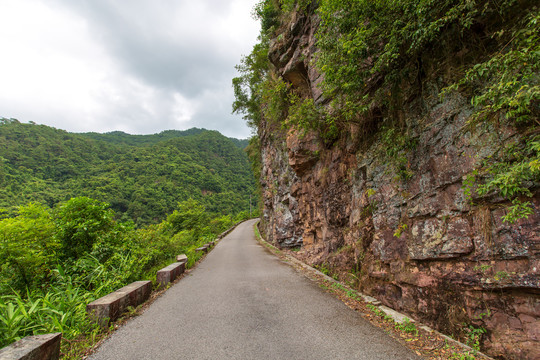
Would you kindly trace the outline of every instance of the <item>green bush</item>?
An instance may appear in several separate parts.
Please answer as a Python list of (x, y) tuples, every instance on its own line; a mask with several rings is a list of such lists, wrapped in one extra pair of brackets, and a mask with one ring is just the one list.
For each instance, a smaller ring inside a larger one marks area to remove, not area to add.
[(263, 32), (267, 32), (271, 29), (279, 25), (279, 19), (280, 11), (279, 0), (263, 0), (256, 4), (253, 10), (252, 14), (254, 18), (259, 19), (261, 23), (261, 27)]
[(47, 278), (59, 247), (54, 235), (55, 228), (49, 210), (43, 205), (32, 203), (20, 207), (16, 217), (0, 220), (0, 257), (2, 261), (0, 268), (0, 294), (10, 290), (24, 291), (27, 287), (32, 288), (39, 287)]
[(85, 197), (73, 198), (59, 206), (55, 215), (57, 230), (56, 235), (61, 245), (60, 251), (63, 257), (69, 259), (75, 259), (92, 250), (94, 243), (102, 236), (110, 231), (113, 226), (114, 220), (114, 212), (109, 209), (109, 204)]
[(199, 230), (208, 222), (208, 216), (203, 205), (199, 204), (196, 200), (190, 199), (186, 201), (178, 203), (178, 209), (167, 217), (167, 221), (171, 226), (174, 233), (187, 229), (194, 229)]
[(59, 283), (52, 286), (48, 292), (30, 291), (23, 297), (18, 293), (0, 296), (0, 348), (29, 335), (62, 332), (65, 339), (72, 339), (83, 333), (88, 333), (97, 330), (97, 324), (90, 322), (86, 312), (86, 304), (103, 295), (99, 291), (88, 292), (72, 283), (71, 278), (67, 277)]

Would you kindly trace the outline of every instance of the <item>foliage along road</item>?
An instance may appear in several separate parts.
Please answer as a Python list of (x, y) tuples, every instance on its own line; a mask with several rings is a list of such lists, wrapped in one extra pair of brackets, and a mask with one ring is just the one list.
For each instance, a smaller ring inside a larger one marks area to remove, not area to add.
[(142, 315), (130, 321), (111, 336), (90, 358), (94, 360), (107, 359), (259, 359), (396, 359), (405, 360), (419, 358), (382, 331), (370, 324), (336, 298), (324, 292), (315, 284), (269, 253), (256, 242), (253, 227), (255, 220), (250, 220), (241, 224), (230, 234), (220, 242), (201, 264), (151, 305)]

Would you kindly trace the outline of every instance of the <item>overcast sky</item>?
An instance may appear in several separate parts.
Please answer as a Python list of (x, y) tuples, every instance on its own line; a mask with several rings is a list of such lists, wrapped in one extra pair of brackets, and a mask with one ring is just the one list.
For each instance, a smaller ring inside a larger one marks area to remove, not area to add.
[(171, 129), (184, 129), (199, 127), (217, 130), (229, 137), (246, 138), (251, 134), (240, 115), (230, 115), (233, 96), (231, 81), (236, 74), (234, 67), (242, 57), (250, 52), (259, 32), (259, 25), (250, 15), (257, 0), (0, 0), (0, 117), (15, 118), (22, 122), (32, 121), (73, 132), (105, 132), (119, 130), (133, 134), (149, 134)]

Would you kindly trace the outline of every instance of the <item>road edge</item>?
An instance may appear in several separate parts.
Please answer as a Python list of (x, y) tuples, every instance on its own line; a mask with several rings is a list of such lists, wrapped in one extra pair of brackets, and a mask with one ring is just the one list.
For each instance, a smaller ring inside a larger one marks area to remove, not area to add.
[[(352, 292), (365, 303), (374, 306), (387, 316), (391, 318), (396, 324), (402, 324), (408, 321), (414, 324), (420, 329), (430, 334), (434, 334), (451, 343), (459, 347), (465, 351), (474, 353), (474, 359), (496, 360), (487, 355), (430, 327), (415, 320), (406, 314), (402, 313), (384, 305), (380, 301), (375, 298), (357, 291), (299, 260), (291, 255), (284, 252), (267, 241), (261, 233), (259, 228), (260, 220), (254, 224), (255, 238), (261, 245), (269, 250), (273, 254), (285, 260), (284, 262), (292, 265), (294, 264), (315, 276), (307, 276), (306, 272), (301, 272), (304, 276), (312, 281), (320, 284), (318, 277), (323, 279), (330, 284), (335, 284), (342, 289), (346, 289), (347, 293)], [(372, 324), (377, 325), (370, 321)], [(467, 360), (467, 358), (462, 359)]]

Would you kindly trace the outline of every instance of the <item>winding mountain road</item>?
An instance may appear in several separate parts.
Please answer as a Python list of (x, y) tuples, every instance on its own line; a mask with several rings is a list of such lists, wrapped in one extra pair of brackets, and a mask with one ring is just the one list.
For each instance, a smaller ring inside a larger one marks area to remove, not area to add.
[(406, 360), (419, 358), (380, 330), (367, 322), (333, 296), (321, 290), (317, 285), (265, 250), (255, 239), (252, 220), (241, 224), (218, 244), (196, 268), (152, 304), (142, 315), (131, 320), (112, 335), (90, 358), (94, 360), (141, 359), (332, 359)]

